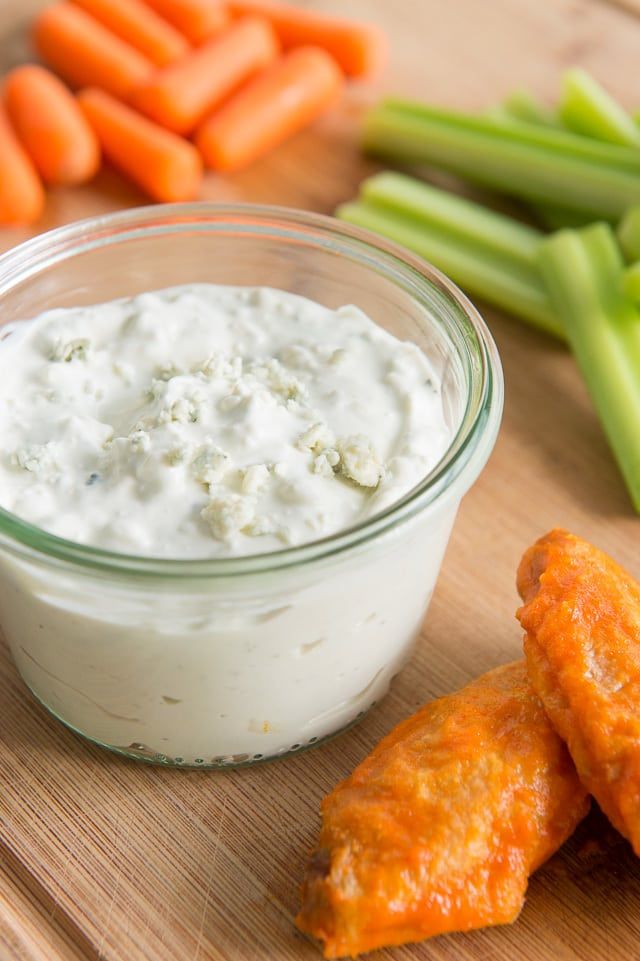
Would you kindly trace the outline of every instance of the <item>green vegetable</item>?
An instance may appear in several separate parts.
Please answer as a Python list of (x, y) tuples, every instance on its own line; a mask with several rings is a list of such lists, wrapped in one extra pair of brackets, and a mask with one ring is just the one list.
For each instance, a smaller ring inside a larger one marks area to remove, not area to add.
[(636, 149), (621, 146), (576, 134), (563, 128), (552, 128), (506, 117), (492, 117), (470, 114), (432, 106), (419, 102), (390, 97), (382, 101), (369, 112), (369, 116), (379, 111), (422, 121), (426, 124), (436, 123), (461, 130), (487, 136), (492, 140), (499, 139), (504, 142), (537, 147), (575, 159), (592, 162), (610, 168), (637, 174), (640, 169), (640, 157)]
[(616, 218), (630, 205), (640, 201), (640, 152), (633, 149), (595, 141), (568, 132), (521, 122), (458, 114), (403, 101), (388, 100), (372, 110), (365, 120), (364, 144), (370, 152), (408, 162), (422, 162), (443, 167), (469, 179), (530, 200), (547, 202), (609, 218)]
[(619, 223), (617, 229), (617, 235), (619, 243), (627, 260), (632, 263), (640, 259), (640, 206), (634, 206), (629, 208)]
[(543, 104), (527, 91), (523, 89), (518, 89), (511, 92), (502, 105), (506, 116), (516, 120), (544, 126), (559, 127), (559, 121), (555, 112)]
[(537, 260), (552, 303), (565, 331), (627, 485), (635, 510), (640, 511), (640, 312), (623, 291), (624, 264), (614, 233), (608, 224), (595, 224), (580, 231), (561, 231), (541, 242)]
[(512, 116), (503, 104), (495, 104), (484, 110), (484, 115), (488, 118), (500, 121), (514, 119)]
[[(558, 127), (562, 125), (558, 115), (539, 101), (526, 90), (515, 90), (504, 102), (502, 115), (541, 126), (547, 127), (551, 126)], [(592, 211), (569, 210), (565, 207), (557, 204), (539, 202), (530, 205), (533, 212), (543, 226), (554, 231), (568, 227), (573, 228), (582, 227), (600, 218)], [(566, 84), (569, 73), (565, 77)], [(598, 136), (594, 139), (603, 139)]]
[(634, 147), (640, 146), (640, 129), (629, 114), (596, 80), (583, 70), (575, 69), (566, 72), (563, 78), (563, 91), (559, 111), (560, 118), (568, 129), (595, 139), (615, 144)]
[[(523, 121), (536, 125), (558, 127), (560, 122), (556, 114), (540, 102), (525, 90), (515, 90), (506, 99), (503, 104), (493, 110), (490, 116)], [(570, 210), (560, 205), (542, 202), (528, 204), (531, 210), (542, 226), (553, 231), (567, 227), (581, 227), (599, 218), (589, 212)]]
[(414, 217), (426, 225), (441, 227), (505, 256), (518, 261), (532, 269), (542, 234), (537, 229), (468, 199), (399, 173), (383, 172), (369, 178), (362, 183), (360, 189), (361, 197), (388, 208), (393, 212), (401, 212)]
[(585, 211), (571, 210), (561, 206), (538, 202), (530, 207), (545, 227), (553, 231), (565, 228), (580, 228), (601, 219), (591, 212)]
[(422, 212), (413, 215), (400, 208), (392, 208), (388, 201), (381, 203), (365, 198), (356, 202), (343, 205), (336, 212), (340, 218), (378, 233), (414, 251), (432, 263), (472, 295), (478, 296), (558, 337), (563, 336), (560, 327), (550, 308), (547, 296), (533, 258), (528, 264), (520, 257), (499, 252), (501, 242), (489, 229), (485, 242), (477, 230), (467, 234), (436, 219), (430, 219)]
[(623, 278), (623, 288), (625, 295), (635, 302), (636, 304), (640, 303), (640, 261), (633, 264), (626, 269)]

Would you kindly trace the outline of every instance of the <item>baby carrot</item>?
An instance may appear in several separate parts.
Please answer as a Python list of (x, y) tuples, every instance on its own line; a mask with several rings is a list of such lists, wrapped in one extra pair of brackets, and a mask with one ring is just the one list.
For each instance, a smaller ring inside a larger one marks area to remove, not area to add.
[(334, 60), (324, 50), (314, 47), (300, 47), (290, 52), (244, 87), (216, 113), (203, 124), (196, 136), (196, 143), (207, 165), (216, 170), (235, 171), (245, 167), (289, 136), (306, 126), (334, 102), (342, 85), (342, 74)]
[(160, 124), (177, 133), (190, 133), (224, 97), (237, 88), (243, 81), (275, 59), (279, 49), (276, 37), (267, 21), (246, 17), (230, 27), (219, 36), (193, 51), (186, 57), (156, 74), (132, 94), (131, 101), (134, 107)]
[(0, 104), (0, 224), (29, 224), (38, 219), (44, 207), (44, 190), (40, 179), (31, 161), (19, 142), (13, 130), (3, 105)]
[(356, 77), (377, 72), (383, 67), (387, 57), (387, 44), (385, 34), (377, 25), (324, 14), (271, 0), (230, 0), (230, 9), (236, 15), (258, 15), (269, 19), (285, 49), (301, 45), (312, 45), (322, 47), (335, 58), (345, 74)]
[(78, 100), (85, 115), (97, 136), (107, 159), (155, 200), (161, 202), (175, 202), (193, 199), (198, 190), (202, 175), (202, 162), (194, 146), (176, 135), (158, 126), (108, 94), (97, 89), (88, 89), (80, 92)]
[(34, 22), (33, 37), (36, 49), (43, 60), (57, 72), (62, 78), (75, 87), (94, 85), (118, 97), (126, 97), (132, 89), (144, 82), (154, 69), (153, 64), (139, 52), (106, 29), (103, 25), (77, 7), (67, 2), (61, 2), (43, 10)]
[(100, 167), (100, 148), (96, 137), (71, 93), (59, 79), (43, 67), (35, 65), (24, 65), (13, 70), (7, 75), (4, 86), (4, 95), (7, 112), (18, 137), (43, 179), (50, 184), (79, 184), (90, 180)]
[(170, 24), (139, 0), (71, 0), (74, 4), (93, 17), (114, 34), (144, 55), (156, 66), (163, 67), (185, 55), (190, 47), (185, 37)]
[(183, 34), (192, 44), (199, 45), (220, 32), (229, 22), (229, 16), (225, 7), (217, 0), (143, 0), (146, 4)]

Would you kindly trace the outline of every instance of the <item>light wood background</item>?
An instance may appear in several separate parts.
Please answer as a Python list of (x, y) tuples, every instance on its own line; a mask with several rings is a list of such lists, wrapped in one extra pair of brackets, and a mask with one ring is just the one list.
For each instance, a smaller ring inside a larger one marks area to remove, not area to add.
[[(587, 396), (565, 349), (489, 309), (485, 311), (504, 361), (507, 394), (503, 430), (488, 468), (463, 505), (416, 655), (384, 702), (360, 726), (327, 745), (289, 760), (226, 774), (163, 770), (127, 762), (88, 746), (50, 719), (29, 697), (0, 643), (0, 961), (278, 961), (319, 958), (318, 949), (295, 931), (293, 921), (305, 858), (317, 832), (319, 800), (392, 726), (427, 699), (452, 690), (480, 672), (518, 655), (522, 646), (515, 620), (514, 570), (521, 552), (536, 536), (553, 525), (563, 525), (592, 539), (640, 575), (639, 520), (635, 518)], [(628, 11), (637, 0), (621, 0), (627, 10), (591, 0), (317, 0), (315, 6), (377, 19), (388, 30), (393, 50), (392, 64), (380, 87), (470, 109), (486, 107), (520, 84), (552, 99), (563, 67), (579, 63), (592, 70), (630, 107), (640, 106), (640, 22)], [(629, 961), (640, 958), (640, 867), (627, 846), (596, 812), (532, 881), (522, 917), (511, 927), (446, 937), (376, 955), (395, 961), (598, 961)], [(354, 91), (343, 109), (239, 178), (209, 178), (203, 195), (210, 199), (277, 202), (327, 212), (352, 195), (370, 166), (359, 157), (355, 120), (372, 90)], [(94, 187), (51, 194), (43, 228), (143, 200), (113, 173), (103, 173)], [(38, 0), (0, 0), (0, 67), (21, 61), (27, 53), (25, 28)], [(8, 248), (28, 233), (0, 231), (0, 246)]]

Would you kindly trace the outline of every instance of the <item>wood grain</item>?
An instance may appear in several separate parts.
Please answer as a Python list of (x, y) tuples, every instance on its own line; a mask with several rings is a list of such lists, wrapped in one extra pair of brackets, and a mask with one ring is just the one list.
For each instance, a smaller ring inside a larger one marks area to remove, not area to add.
[(613, 5), (617, 6), (621, 9), (626, 11), (634, 16), (639, 17), (640, 15), (640, 0), (609, 0)]
[[(485, 311), (504, 361), (507, 393), (503, 430), (490, 464), (462, 506), (437, 591), (415, 656), (383, 703), (358, 727), (323, 747), (283, 762), (224, 773), (163, 770), (127, 762), (90, 747), (58, 725), (28, 696), (4, 648), (0, 652), (0, 681), (3, 721), (0, 736), (0, 961), (282, 961), (319, 958), (318, 950), (292, 927), (304, 861), (317, 830), (319, 800), (396, 722), (427, 700), (520, 653), (521, 639), (515, 620), (514, 570), (523, 548), (542, 531), (560, 523), (593, 540), (639, 575), (638, 526), (585, 391), (565, 349), (489, 310)], [(349, 0), (350, 14), (375, 17), (390, 33), (394, 58), (381, 88), (471, 108), (487, 106), (518, 85), (552, 99), (562, 69), (576, 62), (594, 71), (630, 108), (640, 104), (639, 25), (626, 13), (596, 0), (449, 0)], [(522, 917), (511, 927), (448, 937), (379, 954), (393, 961), (579, 961), (629, 961), (640, 956), (640, 869), (626, 845), (596, 812), (557, 856), (534, 877)], [(358, 156), (355, 121), (374, 90), (354, 90), (346, 107), (242, 176), (230, 179), (209, 176), (202, 195), (210, 199), (268, 201), (328, 212), (350, 195), (371, 167)], [(43, 228), (144, 200), (112, 172), (84, 190), (52, 192)], [(41, 3), (34, 0), (0, 0), (0, 63), (4, 68), (26, 57), (25, 24)], [(29, 232), (0, 232), (0, 247), (8, 248)], [(315, 0), (318, 8), (345, 9), (339, 0)]]

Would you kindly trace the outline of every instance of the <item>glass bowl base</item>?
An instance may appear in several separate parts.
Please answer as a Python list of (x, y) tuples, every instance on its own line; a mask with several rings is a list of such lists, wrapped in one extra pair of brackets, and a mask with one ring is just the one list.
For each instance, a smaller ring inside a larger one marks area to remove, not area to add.
[(295, 744), (288, 748), (282, 748), (275, 752), (262, 754), (241, 754), (217, 755), (211, 758), (201, 757), (191, 758), (178, 756), (174, 757), (157, 752), (143, 744), (133, 742), (129, 746), (116, 745), (104, 742), (86, 733), (69, 722), (44, 702), (32, 688), (27, 685), (31, 694), (47, 713), (79, 737), (100, 748), (123, 757), (155, 766), (192, 770), (195, 769), (220, 770), (253, 766), (257, 764), (284, 759), (307, 751), (324, 744), (358, 724), (366, 714), (376, 706), (377, 700), (372, 701), (365, 709), (361, 709), (355, 716), (335, 730), (319, 737), (312, 737), (308, 741)]

